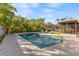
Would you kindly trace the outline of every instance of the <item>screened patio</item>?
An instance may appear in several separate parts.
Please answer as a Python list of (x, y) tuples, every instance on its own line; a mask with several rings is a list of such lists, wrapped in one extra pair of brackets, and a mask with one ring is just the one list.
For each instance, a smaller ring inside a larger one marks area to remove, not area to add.
[(75, 19), (70, 19), (72, 20), (60, 20), (58, 23), (60, 28), (60, 32), (70, 34), (74, 34), (78, 35), (79, 33), (79, 20)]

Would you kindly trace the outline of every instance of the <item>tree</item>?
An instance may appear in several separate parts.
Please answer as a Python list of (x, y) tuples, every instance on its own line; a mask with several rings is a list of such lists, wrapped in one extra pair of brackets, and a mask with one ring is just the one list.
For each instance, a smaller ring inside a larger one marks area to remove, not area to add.
[(26, 20), (27, 26), (27, 31), (36, 31), (34, 32), (38, 31), (42, 31), (41, 30), (40, 26), (41, 28), (40, 24), (41, 26), (44, 22), (44, 18), (40, 18), (36, 19), (30, 19)]
[(9, 33), (11, 30), (12, 24), (11, 26), (12, 22), (12, 19), (15, 14), (14, 15), (14, 11), (16, 11), (16, 8), (11, 5), (12, 4), (4, 3), (0, 3), (0, 26), (1, 24), (4, 28), (6, 33)]

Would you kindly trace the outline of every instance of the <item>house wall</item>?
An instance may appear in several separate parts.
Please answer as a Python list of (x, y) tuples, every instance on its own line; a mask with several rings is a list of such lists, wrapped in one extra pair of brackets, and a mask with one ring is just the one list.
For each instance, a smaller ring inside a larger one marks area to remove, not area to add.
[(0, 26), (0, 36), (4, 34), (5, 32), (2, 26)]

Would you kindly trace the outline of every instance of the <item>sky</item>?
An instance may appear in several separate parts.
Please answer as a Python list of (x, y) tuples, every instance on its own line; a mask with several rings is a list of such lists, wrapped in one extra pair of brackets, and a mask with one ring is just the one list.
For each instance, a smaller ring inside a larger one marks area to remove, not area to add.
[(56, 19), (59, 18), (70, 17), (75, 18), (79, 18), (79, 3), (14, 3), (12, 4), (17, 10), (16, 15), (18, 15), (28, 18), (45, 18), (45, 22), (49, 22), (56, 23)]

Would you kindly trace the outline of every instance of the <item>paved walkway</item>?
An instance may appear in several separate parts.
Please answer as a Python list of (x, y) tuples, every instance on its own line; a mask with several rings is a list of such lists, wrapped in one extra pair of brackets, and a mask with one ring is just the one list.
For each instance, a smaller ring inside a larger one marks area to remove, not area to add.
[(8, 37), (7, 35), (1, 44), (0, 47), (0, 56), (18, 56), (23, 55), (22, 51), (17, 42), (16, 37), (15, 35), (8, 35)]

